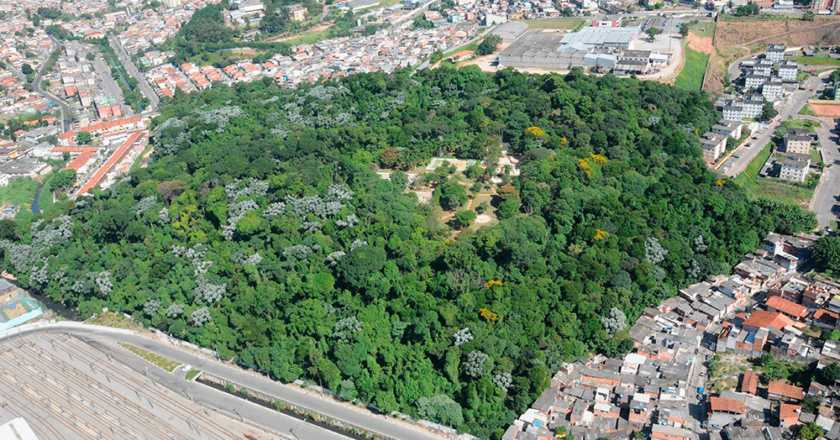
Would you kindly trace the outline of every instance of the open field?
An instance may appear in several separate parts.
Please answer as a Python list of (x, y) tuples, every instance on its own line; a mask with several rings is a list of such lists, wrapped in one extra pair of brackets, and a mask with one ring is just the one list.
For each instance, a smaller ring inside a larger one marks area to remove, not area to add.
[(703, 78), (709, 59), (709, 55), (691, 49), (687, 47), (685, 49), (685, 62), (682, 70), (677, 77), (674, 86), (680, 88), (691, 91), (700, 91), (702, 86)]
[(11, 181), (7, 186), (0, 188), (0, 206), (9, 205), (21, 205), (21, 212), (25, 209), (30, 209), (31, 205), (33, 201), (35, 192), (41, 183), (35, 180), (26, 178), (27, 179), (16, 179)]
[(716, 26), (714, 22), (700, 22), (696, 24), (693, 24), (689, 27), (690, 33), (695, 35), (701, 38), (712, 38), (715, 32)]
[(545, 19), (531, 20), (526, 20), (524, 21), (531, 29), (568, 29), (570, 30), (576, 28), (583, 20), (578, 18), (566, 17), (560, 18)]
[(795, 186), (759, 177), (758, 175), (764, 164), (770, 158), (772, 144), (768, 143), (766, 147), (750, 162), (745, 171), (734, 178), (733, 181), (746, 189), (751, 198), (765, 197), (781, 201), (785, 203), (802, 205), (803, 203), (807, 206), (808, 202), (813, 195), (813, 190)]
[(249, 438), (263, 440), (277, 438), (206, 408), (164, 388), (91, 345), (76, 338), (63, 335), (28, 335), (2, 342), (3, 374), (0, 374), (0, 384), (6, 391), (0, 411), (26, 419), (38, 438), (44, 440), (61, 440), (70, 438), (147, 439), (218, 439)]
[(805, 115), (818, 116), (826, 116), (836, 118), (840, 117), (840, 104), (833, 101), (811, 101), (798, 113)]
[(811, 57), (800, 56), (796, 57), (792, 57), (791, 59), (800, 63), (800, 64), (816, 66), (819, 65), (836, 66), (840, 66), (840, 59), (834, 58), (827, 56), (815, 56)]
[(326, 24), (316, 26), (292, 36), (280, 40), (278, 41), (292, 45), (307, 44), (314, 44), (330, 37), (329, 27), (332, 25)]

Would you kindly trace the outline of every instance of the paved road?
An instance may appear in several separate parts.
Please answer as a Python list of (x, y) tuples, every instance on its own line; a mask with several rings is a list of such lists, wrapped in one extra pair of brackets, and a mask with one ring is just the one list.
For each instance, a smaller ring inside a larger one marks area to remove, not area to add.
[[(797, 114), (808, 101), (813, 93), (809, 89), (817, 89), (822, 87), (823, 83), (821, 79), (817, 77), (810, 77), (803, 83), (805, 90), (801, 90), (797, 89), (791, 97), (777, 108), (779, 110), (779, 114), (772, 122), (769, 127), (758, 134), (756, 140), (749, 139), (747, 143), (751, 142), (753, 146), (745, 147), (746, 143), (738, 148), (730, 158), (721, 166), (720, 170), (728, 177), (734, 177), (744, 171), (749, 163), (756, 157), (772, 138), (777, 127), (791, 116)], [(734, 156), (740, 151), (740, 159)]]
[[(224, 379), (250, 388), (322, 414), (360, 426), (383, 435), (399, 439), (428, 440), (438, 440), (445, 437), (437, 435), (416, 426), (375, 414), (360, 408), (310, 394), (297, 387), (276, 382), (254, 373), (189, 352), (170, 344), (157, 341), (143, 335), (112, 328), (82, 325), (73, 321), (42, 325), (26, 325), (4, 332), (0, 332), (0, 340), (17, 334), (38, 333), (66, 333), (81, 336), (90, 341), (104, 343), (125, 342)], [(233, 414), (235, 410), (242, 412), (239, 408), (226, 403), (218, 399), (211, 399), (215, 407)], [(300, 438), (309, 439), (322, 438), (315, 435), (300, 436)], [(300, 424), (300, 430), (306, 424)], [(263, 420), (259, 418), (253, 421)]]
[(113, 35), (109, 37), (109, 43), (129, 75), (134, 78), (137, 82), (141, 92), (150, 102), (149, 110), (154, 110), (158, 107), (160, 99), (154, 91), (149, 83), (136, 66), (127, 52), (118, 39)]
[(112, 99), (114, 103), (120, 104), (127, 114), (131, 112), (130, 106), (124, 104), (125, 100), (121, 88), (112, 75), (110, 66), (108, 65), (99, 49), (92, 49), (95, 54), (95, 58), (92, 63), (95, 71), (99, 78), (96, 85), (102, 90), (107, 98)]
[[(60, 109), (63, 127), (63, 131), (69, 131), (71, 127), (70, 111), (69, 108), (65, 102), (56, 96), (42, 89), (41, 85), (42, 77), (45, 72), (46, 64), (46, 60), (42, 64), (33, 82), (33, 90), (38, 93), (56, 103)], [(52, 45), (50, 48), (49, 55), (55, 49)], [(57, 44), (55, 40), (51, 38), (53, 46)]]
[[(820, 121), (821, 125), (815, 128), (819, 139), (819, 145), (825, 165), (819, 184), (811, 200), (810, 209), (816, 213), (819, 227), (824, 228), (830, 225), (831, 220), (837, 220), (840, 213), (840, 138), (836, 133), (840, 133), (840, 124), (837, 119), (807, 117), (808, 119)], [(806, 118), (799, 115), (799, 118)]]

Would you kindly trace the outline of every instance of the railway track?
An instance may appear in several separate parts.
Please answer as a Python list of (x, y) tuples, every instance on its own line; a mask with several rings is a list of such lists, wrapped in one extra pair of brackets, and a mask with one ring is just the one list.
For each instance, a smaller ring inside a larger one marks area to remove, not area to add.
[[(184, 425), (177, 426), (166, 420), (184, 420), (191, 436), (222, 440), (242, 437), (215, 421), (203, 407), (193, 408), (179, 396), (171, 397), (171, 391), (165, 388), (161, 389), (155, 384), (145, 387), (149, 379), (139, 384), (126, 376), (133, 373), (129, 367), (111, 359), (109, 355), (75, 337), (48, 336), (37, 342), (27, 339), (15, 341), (0, 350), (0, 360), (5, 359), (0, 382), (7, 384), (6, 398), (16, 406), (16, 412), (31, 420), (45, 421), (44, 413), (62, 426), (56, 427), (54, 423), (39, 423), (37, 427), (43, 438), (66, 439), (71, 433), (81, 438), (114, 439), (176, 439), (187, 433)], [(168, 411), (170, 417), (160, 417), (145, 407), (144, 400), (152, 408), (159, 406)], [(80, 368), (80, 364), (90, 366), (93, 376)], [(25, 377), (41, 378), (34, 386)], [(104, 367), (97, 364), (107, 358), (110, 363)], [(44, 347), (44, 343), (52, 344), (54, 351)], [(55, 349), (59, 341), (62, 348)], [(136, 394), (136, 401), (130, 396)]]

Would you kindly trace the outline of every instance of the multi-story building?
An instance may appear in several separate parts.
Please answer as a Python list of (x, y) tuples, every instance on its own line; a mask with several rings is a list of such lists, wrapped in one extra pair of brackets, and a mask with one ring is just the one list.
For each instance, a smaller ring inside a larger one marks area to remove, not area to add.
[(780, 62), (784, 59), (785, 49), (786, 49), (785, 45), (776, 44), (769, 45), (765, 55), (766, 58), (774, 63)]
[(784, 180), (800, 182), (804, 182), (809, 171), (810, 163), (810, 155), (802, 154), (787, 154), (782, 163), (780, 175), (779, 177)]
[(768, 76), (757, 74), (748, 74), (745, 79), (745, 87), (750, 90), (757, 89), (762, 86), (765, 82), (770, 80), (770, 77)]
[(743, 110), (743, 117), (750, 118), (755, 118), (761, 115), (764, 101), (761, 95), (748, 95), (742, 104)]
[(781, 79), (787, 81), (796, 81), (798, 72), (798, 63), (795, 61), (788, 60), (780, 63), (778, 70), (778, 74)]
[(712, 132), (715, 134), (721, 135), (735, 139), (739, 139), (742, 135), (742, 129), (743, 125), (740, 121), (736, 120), (729, 120), (725, 119), (720, 121), (712, 127)]
[(307, 9), (300, 4), (293, 4), (293, 5), (286, 6), (290, 16), (293, 21), (303, 21), (306, 19), (306, 15)]
[(723, 115), (724, 119), (729, 120), (734, 120), (738, 121), (743, 119), (743, 107), (739, 101), (736, 101), (728, 105), (724, 106), (723, 111)]
[(810, 135), (797, 133), (796, 131), (789, 130), (785, 137), (785, 149), (786, 153), (801, 154), (809, 155), (812, 138)]
[(766, 99), (772, 101), (778, 99), (782, 95), (783, 91), (783, 82), (777, 79), (773, 79), (764, 83), (762, 86), (762, 96)]
[(723, 135), (710, 132), (706, 132), (700, 140), (701, 147), (703, 150), (703, 157), (708, 160), (715, 161), (722, 154), (726, 147), (727, 137)]

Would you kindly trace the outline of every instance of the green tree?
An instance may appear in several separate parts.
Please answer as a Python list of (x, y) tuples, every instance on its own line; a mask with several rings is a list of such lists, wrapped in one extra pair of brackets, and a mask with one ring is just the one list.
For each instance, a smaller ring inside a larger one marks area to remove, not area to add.
[(816, 240), (813, 246), (813, 256), (816, 267), (818, 271), (826, 272), (832, 274), (836, 274), (840, 273), (840, 236), (834, 235), (829, 236), (824, 236)]
[(76, 142), (81, 145), (85, 145), (90, 143), (92, 139), (92, 134), (91, 136), (90, 132), (85, 131), (81, 131), (83, 132), (79, 132), (76, 136)]
[(807, 422), (800, 427), (796, 434), (795, 438), (799, 440), (813, 440), (822, 435), (824, 431), (823, 432), (823, 428), (818, 425), (814, 422)]
[(453, 218), (453, 226), (457, 229), (463, 229), (467, 228), (472, 225), (478, 215), (474, 211), (470, 210), (464, 210), (456, 213)]
[(17, 223), (13, 220), (8, 218), (0, 220), (0, 240), (14, 240), (17, 236)]
[(773, 119), (778, 115), (778, 111), (774, 107), (772, 103), (766, 100), (764, 100), (762, 107), (762, 111), (760, 119), (765, 122)]
[(455, 179), (448, 179), (435, 190), (438, 193), (440, 206), (444, 209), (450, 211), (455, 210), (465, 204), (468, 199), (466, 188)]
[(647, 34), (649, 42), (650, 41), (654, 41), (656, 37), (664, 32), (661, 29), (653, 27), (649, 27), (645, 32)]
[(53, 175), (50, 181), (51, 185), (54, 190), (60, 191), (64, 191), (70, 188), (75, 184), (76, 178), (76, 171), (72, 169), (68, 169), (57, 172)]
[(838, 381), (840, 381), (840, 364), (833, 362), (831, 362), (826, 365), (820, 370), (818, 370), (818, 377), (821, 383), (829, 386), (833, 385)]
[(21, 68), (21, 72), (25, 75), (32, 75), (34, 72), (34, 70), (29, 63), (24, 63)]
[(476, 53), (479, 55), (488, 55), (494, 53), (497, 49), (501, 41), (501, 37), (495, 34), (491, 34), (486, 37), (477, 47)]

